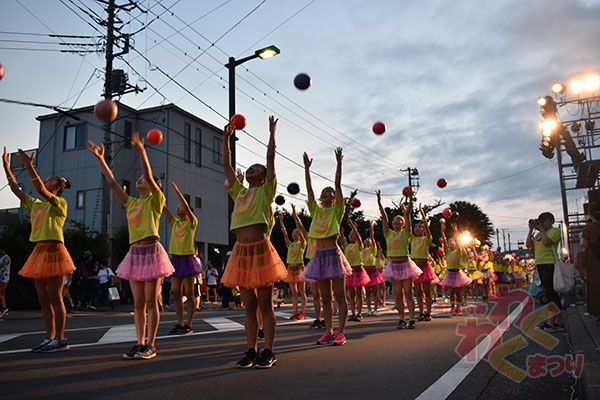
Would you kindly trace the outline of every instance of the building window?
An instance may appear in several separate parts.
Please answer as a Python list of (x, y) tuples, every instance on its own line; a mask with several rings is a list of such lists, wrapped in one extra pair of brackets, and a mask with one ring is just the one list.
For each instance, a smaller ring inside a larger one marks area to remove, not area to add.
[(196, 196), (195, 199), (195, 208), (200, 209), (202, 206), (202, 200), (201, 198)]
[(184, 160), (186, 163), (190, 163), (191, 157), (191, 126), (189, 123), (185, 123), (184, 136)]
[(79, 124), (75, 125), (65, 127), (64, 140), (64, 144), (63, 149), (68, 150), (80, 148), (84, 148), (86, 141), (86, 129), (85, 124)]
[(122, 183), (122, 188), (124, 192), (128, 195), (130, 194), (130, 182), (127, 180), (123, 180)]
[(201, 137), (202, 131), (200, 128), (196, 128), (196, 133), (195, 154), (195, 163), (197, 167), (201, 167), (201, 163), (202, 143), (202, 139)]
[(213, 161), (216, 163), (220, 164), (223, 162), (222, 159), (222, 154), (223, 140), (220, 138), (215, 136), (214, 138), (213, 136)]
[(83, 209), (85, 206), (85, 191), (77, 191), (76, 194), (76, 209)]
[(189, 194), (185, 194), (183, 195), (187, 203), (190, 204), (191, 198)]
[(124, 122), (124, 135), (123, 144), (124, 148), (129, 149), (131, 149), (132, 129), (132, 124), (130, 121), (126, 120)]

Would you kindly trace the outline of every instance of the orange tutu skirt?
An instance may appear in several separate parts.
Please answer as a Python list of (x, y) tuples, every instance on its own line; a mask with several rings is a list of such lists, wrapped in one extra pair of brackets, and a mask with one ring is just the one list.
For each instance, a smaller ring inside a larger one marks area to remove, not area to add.
[(241, 288), (254, 289), (268, 286), (280, 280), (285, 279), (288, 273), (276, 250), (268, 238), (260, 241), (251, 243), (243, 243), (237, 242), (234, 246), (221, 280), (224, 285), (231, 288), (238, 286)]
[(302, 273), (304, 269), (304, 265), (289, 265), (287, 271), (287, 276), (284, 280), (285, 282), (290, 283), (301, 283), (306, 281), (300, 277), (301, 272)]
[(36, 244), (31, 254), (19, 272), (20, 276), (36, 279), (47, 279), (70, 274), (76, 269), (72, 259), (63, 242), (42, 242)]

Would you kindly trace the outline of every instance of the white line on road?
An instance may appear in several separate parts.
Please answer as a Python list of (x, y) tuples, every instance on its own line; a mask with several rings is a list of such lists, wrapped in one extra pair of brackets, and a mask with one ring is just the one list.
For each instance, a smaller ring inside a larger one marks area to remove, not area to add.
[(525, 308), (525, 302), (531, 301), (529, 297), (520, 302), (515, 309), (510, 313), (508, 317), (504, 320), (477, 345), (426, 390), (415, 399), (417, 400), (442, 400), (447, 398), (472, 371), (492, 348), (519, 315)]
[(121, 325), (111, 328), (98, 340), (97, 344), (119, 343), (137, 340), (134, 323), (129, 325)]
[(226, 331), (239, 330), (244, 328), (243, 325), (230, 319), (223, 317), (213, 317), (209, 318), (203, 318), (202, 320), (210, 325), (216, 329), (220, 331)]

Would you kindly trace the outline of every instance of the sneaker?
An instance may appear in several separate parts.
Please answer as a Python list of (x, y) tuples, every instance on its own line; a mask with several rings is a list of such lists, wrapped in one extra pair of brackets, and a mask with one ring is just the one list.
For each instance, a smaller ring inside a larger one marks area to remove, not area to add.
[(46, 346), (51, 342), (52, 342), (52, 339), (46, 338), (48, 339), (45, 339), (37, 346), (31, 349), (32, 352), (40, 352), (41, 349)]
[(260, 369), (264, 369), (271, 368), (276, 362), (277, 361), (273, 352), (269, 349), (264, 349), (257, 357), (255, 362), (254, 367)]
[(299, 313), (295, 312), (292, 314), (293, 315), (288, 318), (291, 320), (297, 320), (298, 318)]
[(244, 357), (236, 363), (236, 367), (239, 368), (245, 369), (253, 367), (256, 361), (256, 359), (258, 355), (257, 351), (254, 349), (248, 349), (248, 351), (244, 353)]
[(123, 358), (126, 359), (134, 359), (136, 354), (140, 351), (143, 346), (143, 345), (136, 344), (132, 346), (132, 347), (127, 353), (123, 354)]
[(0, 312), (0, 318), (4, 317), (8, 315), (9, 309), (8, 307), (4, 307)]
[(375, 316), (373, 317), (379, 316), (379, 314), (378, 310), (373, 310), (371, 316)]
[(315, 319), (315, 320), (309, 327), (309, 328), (316, 329), (320, 328), (321, 326), (321, 321), (317, 319)]
[(256, 336), (260, 339), (264, 339), (265, 338), (264, 331), (263, 329), (259, 329), (258, 331), (258, 335)]
[(349, 322), (353, 321), (357, 321), (356, 316), (353, 314), (349, 316), (348, 319)]
[(340, 332), (336, 334), (335, 335), (332, 342), (333, 344), (338, 346), (346, 344), (346, 338), (344, 333)]
[(422, 313), (419, 313), (419, 315), (417, 319), (419, 321), (424, 321), (426, 317), (426, 314)]
[(43, 353), (47, 353), (63, 351), (69, 350), (69, 347), (66, 339), (63, 340), (55, 339), (39, 349), (39, 352)]
[(397, 327), (397, 329), (405, 329), (406, 325), (406, 324), (405, 320), (401, 319), (402, 320), (399, 320)]
[(427, 321), (428, 322), (432, 321), (432, 318), (430, 313), (426, 313), (424, 317), (423, 321)]
[(178, 335), (182, 334), (182, 331), (184, 327), (181, 325), (177, 324), (169, 331), (169, 335)]
[(329, 344), (333, 341), (334, 337), (334, 335), (333, 334), (329, 332), (325, 332), (316, 342), (316, 344), (321, 345)]
[(326, 324), (324, 320), (320, 320), (319, 323), (319, 329), (324, 329), (326, 328)]
[(464, 315), (463, 314), (463, 313), (460, 307), (457, 307), (455, 311), (455, 315), (460, 316)]
[(302, 312), (298, 314), (297, 317), (298, 320), (304, 320), (306, 318), (306, 314), (303, 312)]
[(566, 328), (564, 324), (560, 323), (556, 323), (555, 322), (554, 327), (557, 331), (562, 331), (566, 330)]
[(194, 333), (193, 329), (186, 323), (181, 329), (180, 332), (181, 335), (188, 335)]
[(362, 314), (357, 314), (355, 317), (355, 321), (360, 322), (362, 321)]
[(410, 319), (408, 325), (408, 329), (415, 329), (416, 327), (416, 321), (414, 319)]
[(553, 325), (547, 324), (549, 323), (545, 323), (539, 327), (542, 330), (546, 332), (556, 332), (557, 330), (557, 328)]
[(134, 358), (139, 359), (151, 359), (155, 357), (156, 357), (156, 351), (155, 347), (148, 344), (145, 345), (141, 346), (140, 346), (138, 350), (139, 351), (135, 353)]

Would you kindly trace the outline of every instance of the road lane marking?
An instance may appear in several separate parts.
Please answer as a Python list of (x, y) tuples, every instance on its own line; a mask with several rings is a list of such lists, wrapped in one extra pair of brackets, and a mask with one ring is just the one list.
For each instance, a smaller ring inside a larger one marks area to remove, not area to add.
[(129, 325), (120, 325), (109, 329), (97, 342), (98, 344), (119, 343), (137, 340), (134, 323)]
[(203, 318), (202, 320), (210, 325), (219, 331), (230, 331), (243, 329), (244, 327), (243, 325), (228, 318), (222, 317), (212, 317), (210, 318)]

